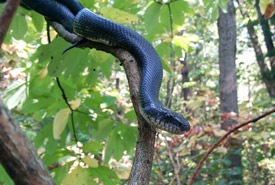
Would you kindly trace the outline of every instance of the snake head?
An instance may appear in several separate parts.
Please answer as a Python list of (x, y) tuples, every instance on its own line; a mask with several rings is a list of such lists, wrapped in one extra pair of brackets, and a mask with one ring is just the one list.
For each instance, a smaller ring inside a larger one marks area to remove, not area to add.
[(165, 127), (164, 131), (165, 130), (171, 133), (176, 134), (181, 134), (190, 130), (190, 125), (189, 123), (181, 114), (177, 113), (165, 108), (162, 108), (165, 110), (161, 111), (163, 115), (160, 121), (160, 124), (164, 124), (161, 122), (164, 122)]
[(185, 132), (190, 130), (190, 125), (188, 121), (180, 114), (172, 111), (164, 107), (158, 107), (150, 105), (142, 109), (141, 113), (147, 122), (155, 128), (161, 129), (174, 134), (182, 134)]

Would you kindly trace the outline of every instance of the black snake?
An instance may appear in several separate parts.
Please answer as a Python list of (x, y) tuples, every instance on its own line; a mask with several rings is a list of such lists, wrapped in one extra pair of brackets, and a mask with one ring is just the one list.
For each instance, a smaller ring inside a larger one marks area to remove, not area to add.
[(69, 31), (74, 33), (86, 39), (103, 43), (107, 45), (119, 47), (129, 51), (137, 60), (142, 73), (139, 98), (139, 108), (142, 115), (147, 122), (154, 127), (176, 134), (181, 134), (190, 129), (190, 125), (186, 119), (180, 114), (172, 111), (164, 107), (158, 99), (160, 86), (162, 81), (163, 71), (162, 65), (159, 57), (155, 50), (149, 42), (136, 32), (124, 26), (104, 18), (83, 7), (77, 0), (22, 0), (21, 5), (30, 9), (32, 9), (41, 14), (47, 18), (60, 23)]

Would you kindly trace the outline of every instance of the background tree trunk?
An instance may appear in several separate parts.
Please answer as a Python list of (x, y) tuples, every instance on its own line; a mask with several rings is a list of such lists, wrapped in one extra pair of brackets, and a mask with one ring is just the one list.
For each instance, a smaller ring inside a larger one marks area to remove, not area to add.
[[(238, 123), (229, 113), (233, 112), (238, 116), (237, 91), (236, 68), (235, 60), (236, 54), (236, 27), (235, 12), (235, 8), (233, 4), (233, 0), (230, 0), (227, 5), (227, 13), (224, 13), (220, 8), (219, 11), (218, 27), (219, 39), (219, 64), (220, 76), (219, 80), (220, 84), (220, 103), (221, 119), (222, 129), (227, 130)], [(224, 166), (229, 170), (224, 173), (225, 180), (227, 185), (230, 182), (235, 184), (239, 184), (237, 182), (242, 180), (242, 168), (241, 155), (236, 153), (236, 151), (240, 150), (240, 144), (236, 141), (232, 139), (229, 139), (230, 151), (228, 152), (226, 158), (232, 163), (228, 166)]]

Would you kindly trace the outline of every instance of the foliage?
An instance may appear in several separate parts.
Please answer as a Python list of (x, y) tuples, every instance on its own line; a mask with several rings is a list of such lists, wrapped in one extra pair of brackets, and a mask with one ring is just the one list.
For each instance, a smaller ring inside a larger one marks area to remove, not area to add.
[[(47, 39), (46, 24), (42, 16), (34, 12), (20, 8), (17, 12), (7, 35), (0, 58), (3, 78), (1, 82), (1, 88), (6, 91), (1, 95), (6, 104), (13, 112), (21, 126), (34, 145), (44, 162), (49, 168), (54, 178), (58, 184), (79, 184), (80, 179), (83, 184), (122, 184), (127, 180), (131, 167), (137, 135), (137, 120), (130, 101), (127, 83), (123, 70), (112, 56), (100, 51), (85, 49), (74, 49), (62, 56), (62, 51), (70, 45), (57, 35), (53, 30), (49, 31), (53, 42), (48, 43)], [(218, 17), (218, 8), (226, 9), (226, 0), (221, 0), (186, 1), (182, 0), (162, 1), (152, 1), (116, 0), (112, 1), (82, 0), (83, 5), (97, 12), (110, 19), (120, 22), (139, 32), (154, 45), (161, 59), (165, 71), (163, 83), (160, 93), (161, 102), (165, 101), (169, 80), (175, 80), (172, 103), (172, 109), (183, 114), (192, 124), (192, 131), (180, 136), (176, 136), (160, 131), (155, 148), (156, 154), (151, 177), (151, 184), (168, 184), (174, 181), (176, 173), (180, 174), (180, 180), (184, 184), (205, 152), (225, 131), (221, 129), (220, 117), (229, 115), (220, 115), (219, 108), (219, 99), (218, 62), (216, 21)], [(238, 134), (233, 134), (233, 138), (242, 141), (242, 151), (234, 151), (242, 155), (244, 180), (243, 184), (261, 184), (274, 182), (274, 156), (275, 152), (274, 143), (274, 116), (245, 128)], [(262, 84), (256, 62), (250, 63), (242, 56), (253, 55), (244, 29), (241, 25), (246, 21), (238, 16), (238, 33), (241, 45), (238, 50), (237, 72), (239, 92), (239, 122), (249, 119), (267, 110), (271, 103), (265, 88)], [(239, 169), (230, 172), (222, 167), (231, 163), (224, 158), (230, 149), (225, 141), (208, 159), (207, 163), (201, 170), (196, 184), (224, 184), (223, 174), (240, 173)], [(180, 62), (186, 55), (188, 65), (190, 82), (182, 84), (181, 70), (184, 66)], [(56, 81), (57, 76), (69, 102), (75, 106), (72, 118), (72, 112), (64, 100), (61, 90)], [(12, 183), (0, 165), (0, 183), (11, 184)], [(183, 87), (191, 89), (192, 94), (188, 102), (181, 95)], [(74, 120), (77, 139), (76, 143), (72, 121)], [(256, 17), (256, 13), (252, 11), (250, 17)], [(170, 25), (170, 15), (172, 15), (173, 26)], [(252, 56), (251, 61), (256, 61)], [(243, 95), (243, 91), (248, 93)]]

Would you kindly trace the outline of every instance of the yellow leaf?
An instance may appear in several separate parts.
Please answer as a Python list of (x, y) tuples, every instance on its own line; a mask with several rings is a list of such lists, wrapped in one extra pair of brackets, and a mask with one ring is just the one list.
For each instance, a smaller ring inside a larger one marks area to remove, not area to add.
[(265, 20), (266, 20), (272, 17), (275, 11), (275, 4), (271, 3), (269, 4), (268, 4), (265, 10), (264, 16)]
[(226, 131), (218, 128), (214, 128), (213, 131), (216, 136), (221, 137), (225, 134), (226, 134)]
[(260, 5), (260, 10), (262, 14), (265, 14), (265, 11), (268, 5), (268, 4), (273, 3), (273, 0), (260, 0), (259, 7)]
[(58, 138), (61, 134), (66, 126), (68, 120), (69, 112), (70, 114), (70, 109), (68, 108), (64, 109), (63, 109), (56, 113), (53, 123), (53, 135), (55, 139), (59, 139)]
[(191, 34), (186, 34), (182, 36), (177, 36), (173, 38), (174, 42), (175, 45), (180, 47), (184, 49), (187, 52), (188, 51), (190, 42), (197, 42), (199, 41), (199, 37), (197, 35)]
[(131, 23), (139, 21), (137, 16), (121, 10), (114, 8), (104, 7), (102, 8), (101, 9), (101, 15), (106, 18), (121, 24), (127, 23)]
[(71, 173), (66, 175), (64, 179), (62, 180), (61, 185), (93, 185), (96, 183), (93, 181), (93, 177), (90, 174), (87, 168), (83, 168), (80, 166), (78, 166), (74, 169), (73, 169)]
[(88, 157), (90, 156), (86, 156), (83, 158), (81, 159), (87, 164), (88, 164), (89, 167), (97, 168), (98, 166), (98, 161), (96, 159), (92, 158)]
[(41, 72), (40, 79), (44, 79), (47, 75), (48, 74), (48, 70), (47, 66), (41, 70)]
[(230, 137), (236, 139), (241, 140), (241, 137), (239, 135), (235, 134), (231, 134)]
[(227, 148), (220, 146), (222, 147), (219, 147), (215, 150), (218, 152), (224, 154), (227, 152)]
[(77, 100), (70, 101), (69, 103), (72, 109), (75, 110), (80, 106), (81, 102), (81, 100), (79, 99), (75, 99)]
[(122, 169), (114, 169), (114, 170), (118, 176), (120, 180), (121, 179), (124, 180), (128, 180), (129, 176), (130, 176), (131, 168), (124, 168)]

